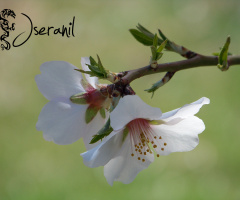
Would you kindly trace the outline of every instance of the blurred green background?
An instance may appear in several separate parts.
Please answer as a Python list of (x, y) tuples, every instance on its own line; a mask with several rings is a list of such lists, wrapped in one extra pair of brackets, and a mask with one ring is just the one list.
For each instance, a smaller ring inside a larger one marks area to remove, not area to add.
[[(194, 151), (183, 153), (176, 153), (156, 159), (149, 168), (141, 172), (132, 183), (127, 185), (117, 182), (112, 187), (108, 185), (103, 174), (103, 167), (91, 169), (85, 166), (79, 154), (85, 150), (81, 140), (71, 145), (61, 146), (44, 140), (41, 132), (36, 131), (35, 127), (40, 111), (47, 101), (39, 91), (34, 80), (35, 75), (40, 73), (39, 67), (43, 62), (55, 60), (65, 60), (80, 68), (80, 57), (100, 55), (105, 68), (117, 72), (141, 67), (148, 64), (151, 50), (137, 42), (129, 33), (127, 29), (134, 28), (139, 22), (155, 33), (159, 27), (172, 40), (202, 54), (210, 54), (219, 50), (225, 41), (227, 35), (231, 35), (232, 41), (230, 51), (235, 54), (240, 54), (240, 2), (236, 0), (174, 0), (170, 1), (158, 0), (132, 0), (126, 1), (88, 0), (66, 1), (58, 0), (50, 1), (44, 0), (40, 1), (20, 0), (22, 1), (1, 0), (0, 5), (1, 10), (7, 8), (14, 10), (16, 14), (16, 29), (12, 36), (22, 30), (29, 32), (29, 22), (19, 13), (26, 13), (32, 20), (34, 26), (41, 27), (53, 26), (57, 28), (68, 24), (75, 15), (75, 37), (66, 38), (59, 35), (32, 36), (24, 45), (6, 51), (0, 51), (0, 146), (0, 200), (24, 200), (28, 199), (41, 200), (75, 200), (84, 199), (88, 200), (133, 199), (189, 199), (202, 200), (240, 199), (240, 159), (239, 152), (240, 130), (239, 122), (240, 100), (240, 66), (232, 66), (228, 72), (222, 72), (215, 67), (205, 67), (178, 72), (168, 84), (155, 93), (154, 99), (143, 91), (161, 78), (163, 74), (158, 74), (142, 78), (133, 82), (132, 86), (139, 96), (146, 102), (155, 107), (160, 107), (164, 113), (205, 96), (211, 99), (211, 104), (203, 107), (198, 115), (205, 123), (206, 129), (200, 136), (200, 144)], [(179, 55), (166, 52), (160, 62), (169, 62), (182, 59)]]

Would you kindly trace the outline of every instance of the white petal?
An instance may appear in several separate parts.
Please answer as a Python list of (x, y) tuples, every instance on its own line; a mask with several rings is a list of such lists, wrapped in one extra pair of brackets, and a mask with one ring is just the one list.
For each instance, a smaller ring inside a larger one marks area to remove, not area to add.
[(102, 142), (100, 141), (99, 141), (93, 144), (89, 144), (93, 137), (93, 135), (97, 134), (98, 131), (104, 126), (106, 122), (109, 117), (109, 112), (105, 111), (106, 116), (104, 120), (100, 114), (100, 112), (98, 112), (96, 116), (94, 118), (90, 123), (91, 124), (88, 128), (88, 134), (86, 134), (83, 136), (83, 140), (86, 148), (88, 150), (93, 148)]
[(81, 85), (81, 81), (82, 77), (81, 73), (74, 70), (74, 69), (78, 69), (76, 67), (69, 63), (64, 61), (52, 61), (50, 62), (43, 63), (40, 67), (40, 72), (41, 70), (42, 74), (35, 76), (35, 80), (40, 91), (48, 100), (50, 100), (57, 97), (69, 97), (75, 94), (85, 91)]
[(154, 158), (153, 154), (151, 154), (147, 156), (145, 156), (145, 162), (139, 161), (136, 156), (132, 157), (131, 154), (131, 146), (130, 139), (129, 135), (128, 135), (121, 149), (116, 156), (107, 163), (104, 167), (104, 174), (109, 184), (112, 185), (114, 181), (120, 181), (124, 183), (125, 184), (132, 182), (139, 172), (148, 167), (149, 166), (151, 162), (153, 162)]
[(200, 109), (203, 105), (211, 103), (210, 102), (209, 98), (203, 97), (202, 98), (190, 104), (187, 104), (182, 107), (166, 113), (163, 113), (162, 117), (160, 118), (163, 119), (165, 121), (169, 121), (173, 119), (174, 118), (184, 118), (195, 115)]
[[(85, 75), (86, 79), (95, 89), (96, 87), (96, 85), (100, 83), (98, 83), (98, 78), (96, 77), (91, 77), (90, 75), (86, 74)], [(90, 71), (88, 66), (86, 65), (91, 63), (90, 62), (89, 57), (82, 57), (81, 60), (82, 69), (85, 71)]]
[(152, 120), (156, 120), (161, 118), (162, 113), (160, 109), (159, 108), (155, 108), (150, 106), (144, 102), (136, 95), (129, 95), (120, 99), (119, 103), (115, 109), (114, 109), (110, 115), (111, 123), (111, 125), (114, 130), (118, 130), (122, 128), (131, 121), (137, 118), (142, 118)]
[[(204, 131), (205, 127), (205, 126), (202, 120), (194, 116), (192, 116), (185, 119), (181, 120), (173, 125), (164, 124), (158, 125), (153, 125), (151, 126), (154, 132), (157, 134), (158, 138), (161, 136), (162, 139), (159, 139), (157, 145), (158, 146), (156, 150), (160, 155), (167, 155), (173, 152), (182, 152), (189, 151), (193, 149), (197, 146), (199, 142), (198, 135), (199, 134)], [(161, 148), (165, 148), (162, 151)], [(166, 146), (163, 144), (166, 143)]]
[[(36, 126), (38, 131), (43, 131), (44, 138), (48, 141), (52, 141), (57, 144), (70, 144), (76, 141), (81, 137), (83, 137), (87, 134), (92, 135), (96, 134), (96, 132), (91, 132), (88, 130), (100, 129), (99, 124), (95, 124), (95, 119), (87, 125), (85, 122), (85, 112), (88, 105), (73, 104), (69, 99), (65, 98), (62, 98), (51, 101), (44, 106), (41, 112)], [(103, 123), (101, 127), (105, 124)]]
[(94, 148), (88, 151), (81, 154), (82, 155), (84, 164), (88, 166), (89, 167), (95, 167), (104, 166), (108, 161), (114, 157), (117, 152), (121, 149), (122, 145), (122, 131), (117, 131), (119, 132), (114, 132), (110, 133), (110, 135), (104, 139), (104, 141)]
[(126, 184), (132, 182), (138, 173), (142, 170), (148, 167), (150, 163), (154, 161), (154, 156), (152, 155), (145, 157), (145, 162), (139, 161), (136, 156), (133, 157), (131, 156), (132, 152), (130, 138), (129, 134), (126, 138), (123, 144), (123, 132), (121, 129), (120, 131), (112, 132), (108, 137), (104, 139), (104, 141), (94, 148), (80, 155), (83, 157), (84, 164), (90, 167), (97, 167), (105, 165), (104, 169), (104, 173), (107, 180), (110, 185), (112, 185), (114, 181), (120, 181)]

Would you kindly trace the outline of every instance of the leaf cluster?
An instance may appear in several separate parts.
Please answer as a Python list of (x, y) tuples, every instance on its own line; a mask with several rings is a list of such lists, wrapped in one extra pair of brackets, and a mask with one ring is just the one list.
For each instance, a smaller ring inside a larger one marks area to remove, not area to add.
[(157, 61), (158, 60), (162, 57), (163, 53), (162, 52), (166, 45), (168, 41), (167, 39), (162, 42), (159, 46), (158, 48), (158, 40), (159, 40), (156, 33), (153, 40), (153, 45), (151, 47), (152, 56), (151, 60), (153, 61)]
[[(142, 26), (143, 25), (138, 24), (137, 29), (131, 29), (129, 30), (130, 32), (136, 40), (146, 46), (151, 46), (153, 45), (153, 41), (155, 37), (155, 35)], [(158, 45), (162, 45), (161, 44), (164, 40), (165, 39), (158, 38), (157, 43)]]
[(88, 74), (93, 77), (97, 77), (101, 79), (106, 79), (108, 74), (108, 71), (104, 68), (100, 59), (98, 55), (97, 56), (98, 62), (95, 61), (91, 56), (89, 57), (90, 61), (90, 64), (88, 66), (90, 70), (91, 71), (85, 71), (81, 69), (76, 69), (76, 70), (86, 74)]

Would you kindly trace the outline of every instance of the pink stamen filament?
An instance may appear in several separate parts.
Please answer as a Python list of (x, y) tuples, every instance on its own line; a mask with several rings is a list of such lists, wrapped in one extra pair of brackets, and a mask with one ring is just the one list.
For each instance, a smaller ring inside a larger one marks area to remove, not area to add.
[[(136, 153), (137, 159), (143, 161), (141, 162), (145, 162), (147, 154), (152, 154), (153, 152), (149, 144), (150, 142), (152, 145), (153, 149), (157, 148), (159, 146), (163, 146), (163, 145), (161, 145), (159, 140), (162, 140), (162, 137), (158, 137), (154, 132), (149, 124), (149, 121), (146, 119), (138, 118), (133, 120), (127, 124), (127, 127), (129, 131), (131, 143), (131, 148), (132, 152), (131, 155), (134, 156), (134, 152)], [(165, 146), (168, 144), (164, 143), (164, 145)], [(159, 157), (159, 154), (157, 154), (157, 157)]]

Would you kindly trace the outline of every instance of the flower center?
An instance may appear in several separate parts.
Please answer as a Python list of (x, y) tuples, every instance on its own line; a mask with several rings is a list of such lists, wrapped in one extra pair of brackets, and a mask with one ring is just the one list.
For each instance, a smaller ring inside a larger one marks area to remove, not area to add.
[(91, 107), (95, 107), (99, 109), (103, 107), (105, 107), (105, 102), (108, 97), (109, 96), (104, 96), (100, 91), (94, 88), (88, 88), (86, 93), (84, 94), (85, 96), (86, 101)]
[[(136, 155), (138, 160), (145, 162), (146, 160), (146, 156), (153, 153), (152, 148), (155, 149), (164, 145), (164, 146), (168, 145), (166, 143), (162, 143), (162, 137), (157, 135), (153, 130), (150, 125), (148, 120), (147, 119), (137, 118), (128, 123), (127, 126), (130, 135), (132, 150), (131, 156), (135, 157), (135, 153)], [(162, 146), (161, 151), (164, 151), (164, 148)], [(157, 158), (161, 155), (157, 154)]]

